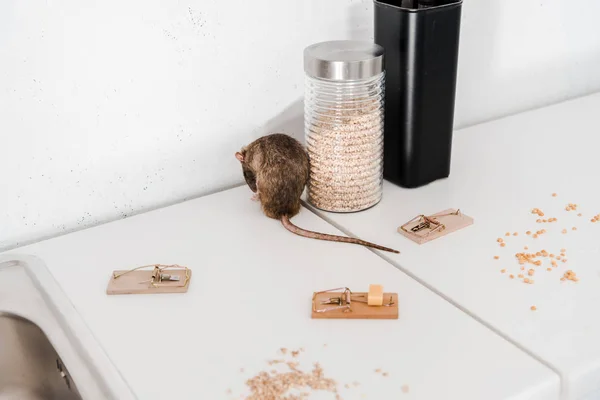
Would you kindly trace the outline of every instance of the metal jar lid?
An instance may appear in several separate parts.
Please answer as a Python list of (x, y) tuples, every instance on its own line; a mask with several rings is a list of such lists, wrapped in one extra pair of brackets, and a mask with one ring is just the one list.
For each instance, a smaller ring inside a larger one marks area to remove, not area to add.
[(343, 40), (341, 41), (332, 41), (317, 43), (307, 47), (304, 51), (304, 69), (306, 74), (314, 78), (341, 81), (361, 80), (370, 78), (379, 75), (383, 70), (384, 51), (383, 47), (373, 43), (357, 41)]

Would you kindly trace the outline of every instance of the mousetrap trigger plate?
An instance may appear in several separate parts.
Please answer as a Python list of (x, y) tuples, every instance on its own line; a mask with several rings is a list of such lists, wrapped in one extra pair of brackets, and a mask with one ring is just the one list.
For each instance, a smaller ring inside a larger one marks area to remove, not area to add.
[(191, 269), (177, 265), (166, 265), (156, 264), (139, 267), (129, 270), (121, 270), (113, 271), (106, 292), (109, 295), (132, 294), (153, 294), (176, 293), (184, 293), (188, 291), (192, 273)]
[(316, 319), (398, 319), (399, 312), (398, 303), (398, 295), (395, 293), (383, 293), (381, 285), (370, 285), (370, 292), (353, 292), (346, 288), (340, 288), (327, 290), (313, 293), (311, 318)]
[(404, 236), (420, 245), (436, 239), (472, 225), (474, 222), (473, 218), (463, 214), (460, 210), (448, 209), (429, 216), (419, 215), (398, 228), (397, 231)]

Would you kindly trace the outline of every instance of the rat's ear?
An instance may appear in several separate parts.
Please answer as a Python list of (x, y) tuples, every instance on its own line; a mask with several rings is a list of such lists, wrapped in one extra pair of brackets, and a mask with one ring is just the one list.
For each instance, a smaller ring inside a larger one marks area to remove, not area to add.
[(236, 151), (235, 156), (240, 162), (244, 162), (244, 157), (240, 152), (237, 152)]

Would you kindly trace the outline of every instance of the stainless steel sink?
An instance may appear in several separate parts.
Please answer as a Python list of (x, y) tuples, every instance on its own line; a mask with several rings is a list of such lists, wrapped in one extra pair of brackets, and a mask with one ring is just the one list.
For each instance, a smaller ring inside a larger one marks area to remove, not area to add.
[(29, 320), (11, 313), (0, 313), (0, 400), (82, 400), (76, 386), (59, 356), (43, 331), (35, 324)]
[(46, 267), (41, 259), (31, 256), (6, 256), (0, 254), (0, 400), (138, 400), (112, 362)]

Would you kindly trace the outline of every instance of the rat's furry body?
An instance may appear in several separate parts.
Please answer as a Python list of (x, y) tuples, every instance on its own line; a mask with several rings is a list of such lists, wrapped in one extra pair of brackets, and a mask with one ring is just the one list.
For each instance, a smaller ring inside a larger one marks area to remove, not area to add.
[(267, 217), (280, 220), (285, 228), (291, 232), (301, 236), (314, 239), (357, 244), (381, 250), (398, 253), (398, 251), (354, 238), (325, 234), (306, 230), (298, 227), (289, 220), (300, 212), (301, 206), (301, 196), (309, 179), (310, 165), (308, 154), (300, 142), (286, 134), (276, 133), (259, 138), (236, 153), (236, 158), (240, 161), (246, 182), (255, 195), (252, 199), (260, 201), (263, 212)]

